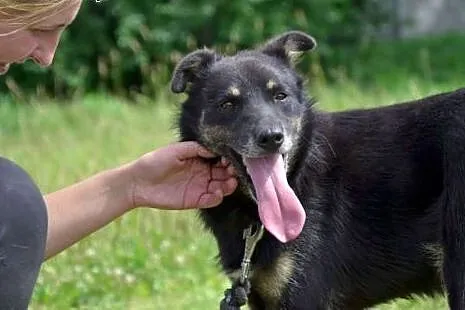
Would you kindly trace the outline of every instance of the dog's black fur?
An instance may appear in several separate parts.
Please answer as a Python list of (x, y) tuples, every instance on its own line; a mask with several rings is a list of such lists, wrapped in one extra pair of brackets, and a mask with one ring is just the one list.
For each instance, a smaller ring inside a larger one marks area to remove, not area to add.
[[(213, 151), (230, 159), (237, 169), (241, 185), (233, 195), (226, 197), (219, 207), (200, 211), (204, 222), (214, 235), (218, 243), (222, 268), (234, 279), (233, 272), (240, 268), (244, 245), (241, 232), (250, 224), (259, 221), (250, 181), (240, 158), (270, 152), (288, 153), (288, 180), (306, 210), (307, 217), (303, 233), (293, 241), (283, 244), (266, 231), (253, 257), (252, 291), (250, 295), (250, 306), (254, 309), (361, 309), (399, 297), (407, 297), (413, 294), (446, 293), (451, 310), (465, 309), (465, 90), (458, 90), (391, 106), (331, 113), (318, 111), (306, 97), (301, 77), (295, 71), (291, 56), (314, 49), (315, 41), (305, 33), (292, 31), (272, 39), (261, 47), (231, 56), (220, 55), (209, 49), (196, 51), (186, 56), (178, 65), (173, 75), (172, 90), (177, 93), (186, 92), (188, 96), (182, 107), (179, 120), (181, 139), (199, 141)], [(281, 131), (289, 144), (277, 150), (263, 147), (263, 132)], [(272, 79), (273, 87), (267, 84)]]

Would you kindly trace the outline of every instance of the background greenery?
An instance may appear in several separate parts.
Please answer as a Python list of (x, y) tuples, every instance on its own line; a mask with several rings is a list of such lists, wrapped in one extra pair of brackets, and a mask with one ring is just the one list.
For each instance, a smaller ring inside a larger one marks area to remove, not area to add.
[[(431, 38), (401, 40), (377, 39), (368, 24), (382, 23), (387, 15), (362, 1), (336, 0), (288, 1), (255, 0), (251, 1), (155, 1), (139, 0), (135, 1), (109, 1), (98, 4), (86, 1), (75, 23), (65, 33), (53, 67), (45, 71), (29, 63), (23, 66), (15, 66), (8, 75), (0, 78), (0, 143), (3, 155), (15, 160), (29, 171), (44, 192), (56, 190), (98, 172), (131, 160), (155, 148), (176, 140), (176, 132), (172, 127), (180, 98), (169, 93), (170, 73), (175, 62), (186, 53), (204, 45), (228, 52), (253, 46), (283, 31), (294, 29), (303, 30), (315, 36), (319, 45), (317, 51), (300, 64), (299, 69), (307, 78), (309, 92), (320, 100), (317, 108), (329, 110), (385, 105), (463, 87), (465, 35), (460, 33)], [(228, 282), (215, 264), (216, 246), (213, 238), (202, 229), (193, 211), (175, 212), (139, 209), (121, 218), (44, 264), (30, 309), (216, 309)], [(411, 300), (397, 300), (377, 308), (381, 310), (446, 309), (444, 298), (415, 298)]]
[(223, 51), (231, 51), (252, 46), (285, 30), (298, 29), (307, 31), (320, 40), (319, 57), (325, 60), (338, 54), (342, 47), (357, 46), (371, 37), (367, 25), (375, 25), (385, 20), (384, 13), (366, 0), (299, 0), (287, 1), (265, 0), (240, 0), (230, 1), (188, 0), (166, 1), (139, 0), (102, 2), (85, 1), (79, 16), (73, 25), (63, 36), (60, 51), (51, 70), (43, 70), (31, 65), (22, 66), (10, 71), (10, 89), (20, 82), (22, 96), (32, 93), (52, 91), (54, 95), (69, 96), (97, 90), (106, 90), (126, 95), (134, 91), (152, 95), (159, 91), (160, 85), (165, 85), (174, 64), (185, 53), (199, 47), (214, 45)]

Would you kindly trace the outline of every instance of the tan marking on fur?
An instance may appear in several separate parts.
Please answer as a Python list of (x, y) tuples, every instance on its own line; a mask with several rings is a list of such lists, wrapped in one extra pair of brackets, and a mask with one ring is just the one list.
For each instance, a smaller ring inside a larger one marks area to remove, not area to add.
[(214, 143), (219, 143), (225, 139), (232, 139), (234, 138), (231, 132), (227, 129), (222, 126), (208, 126), (201, 123), (200, 126), (199, 130), (204, 140), (206, 140), (210, 141)]
[(201, 113), (201, 115), (199, 121), (200, 127), (204, 127), (205, 112), (204, 109)]
[(446, 289), (446, 285), (444, 282), (443, 271), (444, 255), (444, 251), (443, 247), (439, 244), (435, 243), (424, 243), (422, 246), (424, 252), (429, 259), (432, 264), (437, 270), (439, 277), (441, 280), (441, 285), (445, 293)]
[(300, 132), (302, 128), (302, 118), (300, 115), (299, 117), (295, 117), (291, 118), (291, 123), (293, 127), (297, 129), (298, 132)]
[(294, 51), (288, 50), (290, 51), (286, 51), (286, 54), (289, 59), (291, 62), (292, 63), (296, 63), (302, 55), (304, 53), (301, 51)]
[(240, 96), (241, 93), (239, 88), (235, 86), (231, 86), (230, 88), (229, 86), (228, 92), (230, 95), (235, 96)]
[(288, 148), (286, 172), (287, 171), (289, 166), (294, 162), (295, 153), (297, 152), (298, 146), (298, 138), (300, 131), (301, 133), (302, 125), (302, 117), (298, 116), (300, 117), (297, 117), (291, 118), (292, 127), (296, 129), (297, 134), (294, 133), (290, 138), (288, 142), (285, 142), (291, 144), (289, 150)]
[(271, 90), (272, 89), (276, 86), (276, 82), (273, 80), (269, 80), (266, 85), (267, 89)]
[[(231, 282), (235, 282), (239, 280), (241, 275), (241, 269), (237, 269), (227, 273), (227, 275)], [(253, 275), (253, 271), (251, 269), (250, 272), (249, 276), (251, 276)]]
[(439, 244), (431, 243), (426, 243), (422, 245), (423, 249), (430, 260), (432, 262), (433, 266), (439, 269), (442, 269), (443, 262), (444, 258), (443, 249)]
[(290, 281), (292, 281), (292, 277), (294, 273), (295, 265), (294, 259), (291, 253), (282, 253), (270, 267), (255, 269), (252, 279), (251, 284), (254, 290), (258, 292), (265, 302), (267, 306), (266, 309), (278, 309), (280, 299), (284, 290)]

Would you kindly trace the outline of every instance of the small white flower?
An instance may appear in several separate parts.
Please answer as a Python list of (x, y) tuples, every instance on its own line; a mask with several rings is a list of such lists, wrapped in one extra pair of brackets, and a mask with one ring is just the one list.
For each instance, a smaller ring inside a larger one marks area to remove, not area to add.
[(91, 248), (89, 248), (85, 251), (85, 255), (89, 257), (94, 257), (96, 256), (96, 252), (95, 249)]
[(126, 274), (124, 278), (124, 281), (129, 284), (134, 283), (136, 279), (136, 277), (134, 275), (130, 274)]
[(117, 267), (117, 269), (116, 267), (113, 271), (113, 274), (117, 276), (122, 276), (123, 274), (124, 273), (122, 268)]
[(184, 264), (185, 262), (185, 256), (183, 255), (177, 255), (175, 259), (177, 262), (178, 263), (180, 264)]
[(161, 243), (160, 247), (162, 250), (167, 249), (171, 246), (171, 242), (168, 240), (163, 240)]

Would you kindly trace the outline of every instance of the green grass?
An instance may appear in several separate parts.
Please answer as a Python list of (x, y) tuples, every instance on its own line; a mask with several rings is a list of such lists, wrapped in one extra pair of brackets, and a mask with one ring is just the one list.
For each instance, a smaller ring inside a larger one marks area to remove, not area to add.
[[(432, 37), (422, 37), (395, 41), (389, 40), (384, 40), (376, 42), (369, 42), (353, 48), (343, 49), (333, 55), (325, 66), (327, 74), (335, 80), (344, 80), (347, 76), (356, 81), (365, 85), (396, 88), (402, 88), (406, 80), (415, 79), (434, 84), (449, 84), (451, 80), (459, 80), (463, 79), (465, 60), (462, 52), (465, 48), (465, 34), (461, 32)], [(319, 73), (323, 68), (315, 67)]]
[[(44, 264), (36, 288), (31, 309), (194, 309), (216, 309), (228, 282), (215, 263), (216, 245), (212, 237), (204, 231), (193, 211), (176, 212), (140, 209), (121, 218)], [(165, 103), (181, 100), (171, 96), (158, 98), (155, 105), (148, 102), (135, 105), (101, 95), (85, 97), (82, 101), (64, 106), (37, 103), (31, 106), (19, 105), (13, 106), (0, 101), (0, 143), (3, 155), (15, 160), (29, 171), (44, 192), (50, 192), (82, 179), (104, 169), (114, 167), (176, 139), (175, 132), (171, 128), (176, 106)], [(386, 105), (399, 101), (409, 100), (463, 86), (457, 63), (463, 62), (462, 49), (432, 41), (428, 50), (438, 49), (443, 58), (432, 61), (433, 54), (413, 64), (401, 57), (403, 52), (410, 56), (416, 53), (415, 47), (401, 45), (395, 54), (388, 50), (379, 64), (372, 54), (364, 60), (362, 53), (354, 63), (366, 61), (368, 69), (361, 73), (357, 84), (340, 74), (336, 85), (327, 86), (323, 80), (315, 80), (311, 93), (319, 99), (318, 108), (328, 110)], [(411, 310), (446, 309), (444, 298), (399, 300), (376, 308), (380, 310)], [(368, 75), (378, 80), (368, 90), (359, 86)], [(371, 53), (384, 49), (375, 46)], [(457, 44), (452, 38), (444, 43)]]

